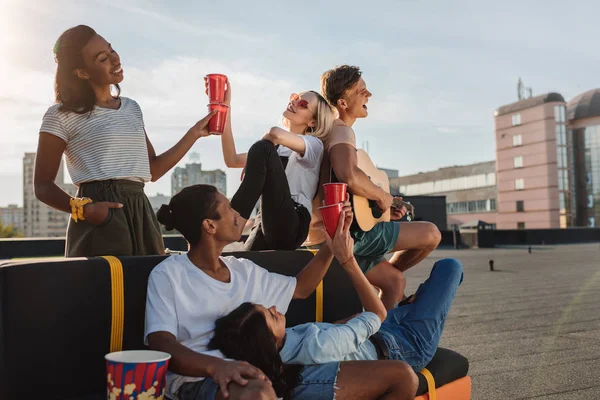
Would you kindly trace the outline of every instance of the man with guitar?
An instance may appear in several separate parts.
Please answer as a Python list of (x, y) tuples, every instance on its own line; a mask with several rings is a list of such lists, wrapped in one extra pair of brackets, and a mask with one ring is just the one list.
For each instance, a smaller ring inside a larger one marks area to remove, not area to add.
[[(367, 104), (372, 94), (368, 90), (358, 67), (342, 65), (325, 72), (321, 77), (321, 94), (339, 111), (339, 117), (325, 143), (325, 152), (321, 167), (321, 183), (337, 181), (348, 184), (348, 190), (355, 198), (354, 204), (356, 213), (357, 200), (362, 197), (375, 205), (380, 215), (384, 217), (391, 214), (392, 221), (384, 221), (374, 224), (370, 230), (361, 229), (356, 223), (351, 232), (355, 241), (354, 254), (360, 266), (370, 283), (382, 290), (382, 300), (388, 311), (404, 298), (405, 279), (403, 272), (421, 261), (438, 246), (442, 236), (434, 224), (427, 222), (395, 222), (403, 217), (407, 212), (406, 205), (379, 186), (359, 167), (359, 155), (356, 148), (356, 138), (352, 127), (358, 118), (366, 118), (368, 114)], [(322, 223), (318, 208), (322, 204), (323, 194), (321, 186), (314, 201), (311, 227), (305, 246), (317, 246), (326, 241), (323, 232), (319, 228)], [(395, 252), (388, 262), (383, 256), (393, 252)]]

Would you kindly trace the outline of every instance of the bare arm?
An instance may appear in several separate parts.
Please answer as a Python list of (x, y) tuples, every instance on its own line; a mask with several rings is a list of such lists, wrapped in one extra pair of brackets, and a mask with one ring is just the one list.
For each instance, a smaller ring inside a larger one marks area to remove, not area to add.
[(374, 288), (367, 279), (357, 263), (353, 253), (354, 245), (354, 241), (350, 235), (349, 230), (352, 223), (353, 215), (351, 209), (345, 209), (343, 216), (339, 220), (335, 236), (333, 240), (328, 236), (326, 236), (327, 245), (331, 248), (333, 253), (350, 278), (357, 292), (365, 311), (369, 311), (375, 313), (381, 321), (386, 320), (387, 312), (383, 304), (377, 295)]
[(225, 163), (227, 167), (232, 168), (244, 168), (246, 164), (247, 153), (237, 153), (231, 127), (231, 107), (227, 115), (226, 123), (221, 139), (222, 149)]
[(333, 256), (328, 246), (322, 246), (310, 262), (300, 271), (296, 277), (297, 282), (295, 290), (293, 295), (293, 299), (304, 299), (310, 296), (314, 291), (323, 278), (330, 266), (333, 260)]
[(38, 147), (36, 155), (34, 175), (34, 193), (37, 199), (50, 206), (61, 211), (71, 213), (71, 208), (69, 203), (71, 196), (59, 187), (55, 182), (56, 177), (62, 160), (62, 156), (66, 147), (66, 142), (58, 137), (42, 131), (39, 136)]
[(163, 176), (177, 164), (185, 155), (200, 137), (204, 137), (209, 135), (208, 128), (208, 123), (210, 119), (216, 112), (212, 111), (188, 130), (186, 134), (172, 147), (168, 150), (161, 154), (157, 155), (147, 135), (146, 139), (152, 182), (156, 181)]
[(306, 150), (306, 144), (300, 135), (292, 133), (283, 129), (277, 127), (273, 127), (262, 138), (271, 141), (275, 145), (282, 145), (286, 147), (299, 154), (303, 157)]
[(336, 176), (341, 182), (348, 184), (348, 190), (353, 193), (371, 200), (380, 201), (384, 199), (385, 195), (389, 195), (379, 187), (373, 183), (365, 173), (358, 167), (356, 149), (347, 144), (337, 144), (329, 150), (329, 154), (331, 165)]
[(383, 323), (387, 315), (387, 312), (381, 300), (378, 296), (374, 288), (364, 275), (354, 257), (353, 257), (342, 265), (342, 266), (350, 278), (356, 290), (365, 311), (374, 312)]
[(190, 349), (178, 342), (173, 334), (163, 331), (159, 331), (148, 335), (149, 349), (165, 352), (171, 355), (171, 359), (169, 368), (176, 373), (181, 375), (195, 377), (211, 377), (220, 387), (224, 397), (228, 397), (227, 386), (229, 382), (233, 381), (244, 387), (248, 382), (247, 378), (252, 378), (264, 380), (268, 380), (260, 370), (245, 362), (228, 361), (215, 357), (198, 353)]
[(332, 147), (329, 151), (331, 166), (338, 180), (344, 183), (348, 184), (348, 192), (376, 201), (379, 207), (383, 211), (389, 209), (393, 201), (393, 197), (382, 189), (373, 183), (369, 178), (358, 166), (356, 150), (352, 145), (340, 143)]

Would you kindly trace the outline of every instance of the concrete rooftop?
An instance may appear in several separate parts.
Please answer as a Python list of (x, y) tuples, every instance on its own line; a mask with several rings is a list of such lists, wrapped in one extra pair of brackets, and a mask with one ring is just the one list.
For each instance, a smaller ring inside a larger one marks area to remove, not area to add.
[[(473, 381), (472, 400), (546, 399), (551, 400), (600, 399), (600, 272), (600, 244), (585, 245), (536, 246), (529, 255), (526, 247), (470, 250), (437, 250), (423, 263), (407, 272), (408, 285), (407, 294), (414, 292), (420, 282), (426, 278), (435, 260), (448, 257), (458, 258), (463, 264), (465, 273), (464, 281), (459, 289), (447, 321), (440, 345), (455, 350), (467, 357), (471, 363), (469, 373)], [(490, 273), (488, 260), (493, 258), (496, 271)]]

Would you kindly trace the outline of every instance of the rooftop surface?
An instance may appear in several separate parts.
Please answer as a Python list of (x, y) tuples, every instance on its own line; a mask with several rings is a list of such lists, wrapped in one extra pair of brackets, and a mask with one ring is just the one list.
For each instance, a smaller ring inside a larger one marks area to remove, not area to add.
[[(542, 399), (549, 400), (600, 399), (600, 272), (600, 244), (584, 245), (544, 246), (532, 247), (532, 255), (523, 247), (470, 250), (437, 250), (424, 262), (406, 273), (408, 283), (407, 294), (414, 292), (420, 282), (426, 279), (435, 260), (448, 257), (458, 258), (463, 264), (465, 276), (447, 320), (440, 346), (455, 350), (469, 358), (470, 366), (469, 373), (473, 382), (472, 400), (501, 400)], [(495, 272), (489, 272), (489, 259), (494, 259)]]

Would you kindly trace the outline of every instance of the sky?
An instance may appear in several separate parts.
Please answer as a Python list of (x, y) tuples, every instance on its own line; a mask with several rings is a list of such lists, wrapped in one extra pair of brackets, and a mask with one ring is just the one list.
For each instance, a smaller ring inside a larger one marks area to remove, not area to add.
[[(369, 154), (377, 165), (398, 170), (403, 175), (494, 159), (494, 112), (499, 106), (517, 101), (516, 83), (519, 76), (535, 95), (556, 91), (568, 99), (588, 90), (597, 88), (600, 52), (596, 51), (597, 17), (600, 13), (600, 2), (583, 0), (574, 7), (563, 1), (545, 0), (514, 1), (460, 0), (327, 1), (169, 1), (147, 0), (94, 1), (0, 0), (0, 206), (23, 203), (22, 178), (22, 154), (36, 151), (39, 129), (44, 112), (53, 102), (53, 80), (56, 67), (51, 50), (62, 31), (79, 24), (88, 24), (111, 43), (120, 54), (124, 73), (121, 95), (136, 100), (142, 108), (148, 136), (159, 153), (176, 143), (194, 123), (206, 114), (203, 75), (214, 72), (228, 74), (232, 88), (232, 124), (238, 150), (246, 150), (271, 127), (279, 124), (291, 92), (319, 89), (320, 74), (338, 64), (359, 65), (372, 96), (369, 105), (369, 117), (354, 124), (359, 147), (368, 142)], [(218, 136), (198, 139), (191, 151), (198, 153), (204, 169), (226, 169), (230, 197), (239, 185), (240, 170), (225, 168)], [(146, 194), (170, 193), (170, 172), (158, 181), (147, 185)], [(190, 162), (187, 156), (179, 165)]]

